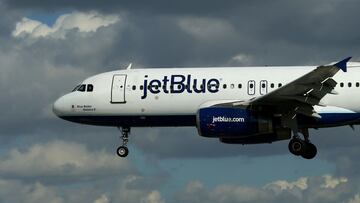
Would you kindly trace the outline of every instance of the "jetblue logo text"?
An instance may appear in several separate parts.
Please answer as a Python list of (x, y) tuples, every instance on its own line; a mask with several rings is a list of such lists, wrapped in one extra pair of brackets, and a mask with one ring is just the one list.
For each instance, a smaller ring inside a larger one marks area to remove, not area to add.
[(141, 99), (145, 99), (149, 92), (153, 94), (158, 94), (162, 92), (166, 94), (176, 94), (185, 92), (190, 93), (207, 93), (205, 92), (215, 93), (219, 91), (220, 80), (213, 78), (208, 80), (206, 79), (198, 79), (194, 78), (190, 75), (185, 76), (183, 75), (172, 75), (170, 76), (164, 76), (163, 79), (155, 79), (148, 81), (147, 76), (145, 76), (143, 92)]
[(213, 119), (212, 123), (220, 122), (231, 123), (243, 123), (245, 122), (245, 118), (241, 117), (230, 117), (220, 116), (216, 116), (218, 117), (213, 117)]

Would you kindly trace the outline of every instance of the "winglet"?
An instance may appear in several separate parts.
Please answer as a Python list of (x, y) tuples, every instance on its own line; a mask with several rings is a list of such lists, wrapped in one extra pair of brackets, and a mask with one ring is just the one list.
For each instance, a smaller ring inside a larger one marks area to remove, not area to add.
[(333, 65), (335, 66), (342, 70), (343, 72), (347, 72), (347, 62), (353, 57), (349, 57), (342, 60), (343, 61), (338, 62), (335, 64)]

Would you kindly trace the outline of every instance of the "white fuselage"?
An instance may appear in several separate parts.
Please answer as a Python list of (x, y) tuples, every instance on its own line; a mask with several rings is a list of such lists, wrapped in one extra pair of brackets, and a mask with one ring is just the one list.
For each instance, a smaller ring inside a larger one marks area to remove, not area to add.
[[(74, 91), (60, 98), (54, 105), (54, 112), (61, 117), (84, 117), (82, 123), (86, 123), (86, 119), (92, 119), (92, 117), (102, 117), (103, 121), (107, 121), (104, 117), (111, 116), (115, 119), (124, 116), (128, 119), (135, 117), (145, 119), (150, 116), (160, 116), (164, 119), (173, 116), (195, 116), (200, 107), (210, 102), (223, 101), (245, 101), (268, 93), (300, 77), (316, 68), (315, 66), (296, 66), (284, 67), (251, 67), (193, 68), (168, 68), (146, 69), (133, 69), (108, 72), (93, 76), (84, 80), (81, 84), (93, 86), (93, 91)], [(339, 73), (332, 78), (339, 83), (334, 90), (339, 94), (325, 96), (322, 101), (327, 107), (314, 106), (319, 112), (332, 113), (360, 113), (360, 69), (350, 67), (360, 65), (356, 63), (349, 63), (348, 73)], [(88, 123), (97, 125), (94, 121)], [(115, 124), (121, 126), (121, 122)], [(180, 120), (178, 125), (182, 125)], [(202, 83), (206, 86), (201, 87)]]

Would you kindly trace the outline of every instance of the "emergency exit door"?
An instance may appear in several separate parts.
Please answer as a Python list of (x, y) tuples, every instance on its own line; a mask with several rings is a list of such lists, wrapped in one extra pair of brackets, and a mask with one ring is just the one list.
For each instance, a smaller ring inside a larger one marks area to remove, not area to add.
[(267, 93), (268, 89), (267, 91), (268, 85), (268, 84), (266, 80), (261, 80), (260, 83), (260, 94), (263, 95), (267, 94)]
[(127, 76), (124, 74), (118, 74), (113, 76), (111, 94), (111, 103), (126, 103), (125, 96), (126, 78)]
[(249, 82), (248, 80), (248, 94), (250, 95), (254, 95), (255, 93), (255, 81), (254, 80), (250, 80)]

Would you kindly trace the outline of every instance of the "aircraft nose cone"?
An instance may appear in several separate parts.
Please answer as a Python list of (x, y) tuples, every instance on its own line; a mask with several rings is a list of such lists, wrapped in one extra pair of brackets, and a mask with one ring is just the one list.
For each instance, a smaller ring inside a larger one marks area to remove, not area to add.
[(64, 114), (66, 110), (65, 107), (64, 103), (62, 98), (60, 98), (56, 100), (53, 105), (53, 113), (58, 116), (60, 116)]

